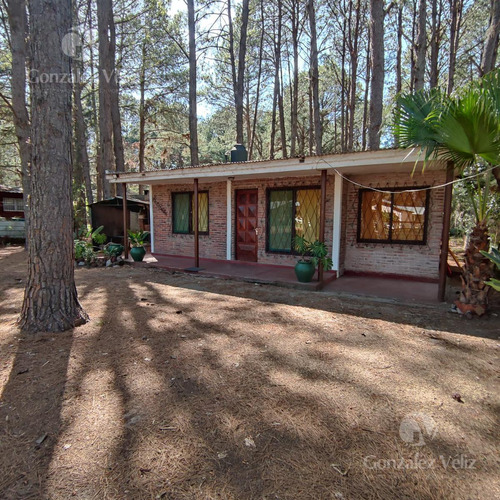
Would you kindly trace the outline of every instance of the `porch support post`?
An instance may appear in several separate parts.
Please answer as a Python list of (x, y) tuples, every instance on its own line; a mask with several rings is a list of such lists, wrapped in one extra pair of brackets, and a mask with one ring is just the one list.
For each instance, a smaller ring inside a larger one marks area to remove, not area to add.
[(199, 268), (199, 225), (198, 190), (198, 180), (196, 177), (194, 180), (194, 244), (195, 266), (197, 268)]
[(232, 221), (232, 179), (228, 177), (227, 182), (226, 207), (226, 260), (232, 260), (232, 226), (233, 228)]
[(129, 254), (128, 231), (128, 221), (127, 198), (127, 187), (126, 183), (122, 183), (122, 187), (123, 215), (123, 231), (124, 235), (123, 239), (124, 249), (124, 255), (127, 260)]
[[(321, 190), (320, 213), (320, 233), (319, 238), (320, 242), (325, 242), (325, 230), (326, 208), (326, 198), (327, 176), (327, 170), (323, 169), (321, 172)], [(324, 271), (322, 266), (318, 266), (318, 279), (321, 283), (323, 281), (323, 277)]]
[(153, 185), (149, 185), (149, 217), (150, 231), (150, 235), (151, 253), (154, 253), (154, 229), (153, 212), (154, 214), (153, 205)]
[(452, 191), (453, 187), (451, 183), (454, 177), (454, 166), (453, 162), (448, 162), (447, 165), (446, 182), (444, 202), (443, 219), (441, 242), (441, 248), (439, 270), (438, 301), (442, 302), (445, 300), (447, 267), (449, 246), (450, 219), (451, 215)]
[(335, 173), (333, 219), (333, 230), (332, 253), (333, 270), (337, 273), (338, 278), (340, 275), (340, 260), (341, 238), (342, 214), (343, 178), (337, 173)]

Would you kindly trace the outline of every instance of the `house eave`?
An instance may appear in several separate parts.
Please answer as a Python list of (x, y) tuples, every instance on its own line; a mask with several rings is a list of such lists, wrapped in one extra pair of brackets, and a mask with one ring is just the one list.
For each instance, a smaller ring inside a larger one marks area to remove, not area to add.
[[(142, 184), (150, 185), (179, 183), (197, 178), (204, 182), (217, 182), (231, 178), (235, 180), (242, 180), (258, 178), (295, 177), (314, 175), (324, 169), (332, 171), (337, 170), (345, 175), (394, 172), (409, 172), (422, 167), (418, 152), (398, 149), (385, 150), (293, 158), (235, 163), (226, 163), (174, 169), (142, 172), (109, 173), (105, 176), (111, 183)], [(441, 162), (432, 162), (426, 168), (432, 170), (445, 168)]]

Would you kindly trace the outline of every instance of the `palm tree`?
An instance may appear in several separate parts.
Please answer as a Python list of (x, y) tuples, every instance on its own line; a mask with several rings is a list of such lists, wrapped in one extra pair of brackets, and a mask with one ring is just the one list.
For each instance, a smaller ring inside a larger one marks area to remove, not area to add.
[(459, 96), (449, 96), (436, 88), (398, 97), (395, 115), (394, 132), (401, 148), (419, 148), (424, 161), (424, 168), (429, 161), (440, 160), (451, 162), (460, 173), (475, 173), (474, 188), (468, 189), (475, 216), (475, 225), (469, 237), (465, 255), (465, 263), (462, 276), (462, 290), (457, 305), (461, 312), (472, 311), (480, 315), (486, 311), (489, 287), (484, 284), (492, 275), (491, 263), (479, 252), (488, 250), (489, 246), (488, 226), (492, 197), (499, 196), (492, 187), (493, 175), (497, 181), (497, 192), (500, 186), (500, 79), (500, 69), (487, 75), (480, 81), (473, 84)]

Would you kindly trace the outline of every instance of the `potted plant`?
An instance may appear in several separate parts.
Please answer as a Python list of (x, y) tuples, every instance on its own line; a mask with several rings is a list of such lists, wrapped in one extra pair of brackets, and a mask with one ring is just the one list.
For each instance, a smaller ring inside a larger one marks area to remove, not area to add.
[(138, 262), (142, 261), (146, 253), (144, 246), (145, 241), (149, 235), (149, 231), (140, 231), (134, 232), (129, 230), (128, 233), (129, 239), (131, 246), (130, 254), (134, 261)]
[(310, 282), (315, 272), (317, 266), (322, 266), (323, 270), (328, 270), (332, 268), (332, 260), (328, 256), (328, 251), (326, 246), (324, 243), (317, 240), (312, 243), (308, 241), (302, 236), (296, 236), (294, 239), (294, 245), (296, 252), (301, 256), (295, 267), (295, 271), (298, 281), (303, 282)]

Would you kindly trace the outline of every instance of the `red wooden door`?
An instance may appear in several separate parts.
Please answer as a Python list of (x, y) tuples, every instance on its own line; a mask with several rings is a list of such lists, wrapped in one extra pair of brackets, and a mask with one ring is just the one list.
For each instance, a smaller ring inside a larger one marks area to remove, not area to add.
[(258, 192), (255, 188), (254, 190), (240, 190), (236, 191), (236, 260), (256, 262), (258, 245), (257, 238)]

